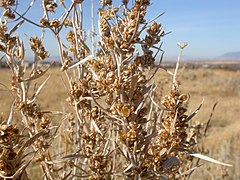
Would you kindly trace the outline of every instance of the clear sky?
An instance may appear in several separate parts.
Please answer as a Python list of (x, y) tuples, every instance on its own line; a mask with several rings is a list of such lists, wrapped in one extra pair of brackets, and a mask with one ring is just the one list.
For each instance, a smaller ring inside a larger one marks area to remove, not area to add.
[[(240, 0), (152, 0), (152, 4), (149, 8), (147, 18), (152, 19), (160, 13), (164, 12), (166, 13), (157, 20), (159, 21), (165, 29), (166, 32), (172, 32), (162, 39), (166, 58), (178, 56), (178, 48), (176, 44), (179, 42), (188, 42), (189, 45), (186, 49), (184, 53), (186, 57), (199, 59), (204, 58), (215, 58), (227, 52), (235, 52), (240, 51)], [(42, 31), (26, 23), (20, 28), (19, 35), (25, 40), (31, 36), (40, 34)], [(58, 52), (56, 43), (51, 33), (47, 32), (45, 36), (46, 38), (46, 46), (51, 56), (56, 56)], [(37, 2), (27, 15), (32, 20), (37, 22), (42, 10)], [(32, 0), (19, 0), (20, 7), (19, 11), (26, 9), (26, 4)], [(90, 28), (89, 21), (90, 23), (90, 14), (86, 13), (84, 17), (85, 24), (87, 29)], [(90, 11), (90, 0), (84, 0), (84, 11)], [(96, 5), (100, 0), (95, 0)], [(29, 54), (30, 49), (27, 49), (27, 54)], [(97, 7), (94, 8), (97, 12)], [(65, 0), (70, 2), (70, 0)]]
[(240, 51), (240, 0), (167, 0), (155, 0), (152, 12), (153, 17), (156, 13), (156, 10), (166, 11), (165, 15), (160, 20), (165, 27), (167, 31), (172, 31), (172, 33), (165, 37), (163, 42), (164, 42), (167, 56), (171, 56), (176, 54), (175, 43), (185, 41), (189, 43), (189, 44), (184, 53), (188, 56), (196, 58), (210, 58), (219, 56), (227, 52), (231, 52)]

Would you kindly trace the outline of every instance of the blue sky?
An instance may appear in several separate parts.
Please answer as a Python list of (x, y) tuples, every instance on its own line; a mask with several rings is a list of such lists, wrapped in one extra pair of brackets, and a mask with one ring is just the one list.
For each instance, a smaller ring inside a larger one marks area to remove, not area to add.
[[(240, 51), (240, 0), (203, 0), (199, 1), (195, 0), (179, 0), (159, 1), (155, 1), (156, 6), (162, 11), (166, 11), (165, 15), (160, 19), (160, 20), (166, 28), (166, 30), (172, 31), (172, 33), (165, 37), (164, 42), (167, 56), (171, 56), (176, 54), (176, 46), (174, 49), (174, 44), (178, 41), (185, 41), (189, 43), (189, 45), (186, 49), (184, 53), (188, 56), (196, 58), (211, 58), (219, 56), (227, 52), (231, 52)], [(155, 11), (151, 11), (153, 15), (154, 17)]]
[[(215, 58), (227, 52), (233, 52), (240, 51), (240, 0), (165, 0), (152, 0), (152, 4), (149, 8), (147, 18), (152, 19), (160, 13), (164, 12), (166, 13), (157, 20), (159, 21), (165, 29), (166, 32), (172, 32), (162, 39), (163, 43), (163, 49), (165, 52), (165, 57), (169, 58), (177, 56), (179, 50), (176, 44), (179, 42), (188, 42), (189, 46), (185, 50), (184, 54), (189, 58), (204, 59)], [(26, 23), (20, 28), (19, 35), (25, 40), (34, 35), (39, 35), (40, 30)], [(51, 56), (56, 56), (58, 52), (56, 43), (51, 33), (46, 32), (46, 46)], [(36, 3), (27, 15), (31, 19), (37, 23), (40, 16), (41, 9), (38, 3)], [(24, 0), (20, 1), (19, 11), (23, 11), (26, 7), (26, 4), (32, 0)], [(89, 29), (90, 15), (86, 13), (84, 17), (86, 28)], [(90, 11), (90, 0), (84, 0), (84, 11)], [(96, 5), (100, 0), (95, 0)], [(30, 49), (27, 49), (27, 54), (29, 54)], [(98, 10), (96, 6), (94, 10)]]

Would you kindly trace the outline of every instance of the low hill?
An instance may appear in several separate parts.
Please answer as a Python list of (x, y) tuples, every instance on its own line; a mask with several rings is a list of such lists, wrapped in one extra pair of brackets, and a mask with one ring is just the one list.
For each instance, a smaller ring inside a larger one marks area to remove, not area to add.
[(220, 56), (219, 59), (235, 60), (240, 60), (240, 51), (236, 52), (228, 52)]

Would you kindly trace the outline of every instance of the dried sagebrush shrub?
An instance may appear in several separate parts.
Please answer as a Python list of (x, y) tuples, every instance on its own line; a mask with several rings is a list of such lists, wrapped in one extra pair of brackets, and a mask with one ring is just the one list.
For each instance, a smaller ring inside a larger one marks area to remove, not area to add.
[[(67, 80), (68, 101), (72, 112), (67, 112), (60, 123), (54, 126), (52, 117), (46, 115), (52, 111), (42, 111), (37, 100), (38, 95), (48, 79), (43, 82), (38, 88), (33, 88), (33, 94), (30, 94), (31, 83), (45, 74), (49, 68), (43, 69), (38, 67), (39, 60), (44, 60), (48, 57), (48, 53), (44, 46), (43, 39), (36, 37), (30, 37), (30, 49), (34, 52), (35, 57), (31, 72), (28, 76), (24, 67), (24, 48), (23, 43), (14, 33), (23, 22), (19, 22), (8, 34), (7, 23), (2, 22), (0, 26), (0, 50), (6, 55), (8, 64), (12, 72), (12, 89), (15, 100), (12, 110), (21, 114), (23, 124), (26, 129), (26, 136), (31, 140), (25, 140), (25, 144), (20, 144), (18, 138), (19, 131), (11, 123), (12, 119), (0, 128), (2, 135), (0, 143), (5, 148), (5, 143), (14, 143), (0, 161), (0, 169), (8, 176), (19, 176), (19, 172), (23, 173), (28, 165), (32, 160), (20, 167), (17, 162), (15, 169), (7, 171), (11, 158), (18, 157), (18, 162), (23, 162), (23, 150), (30, 148), (36, 162), (42, 168), (44, 179), (117, 179), (183, 179), (189, 176), (197, 163), (193, 164), (193, 158), (199, 133), (200, 126), (189, 126), (189, 122), (199, 110), (201, 106), (192, 114), (187, 114), (187, 108), (189, 96), (181, 93), (177, 78), (177, 71), (179, 62), (177, 62), (175, 73), (169, 73), (173, 80), (170, 92), (160, 98), (155, 96), (156, 86), (151, 80), (161, 66), (162, 55), (158, 66), (156, 61), (161, 48), (161, 38), (166, 34), (161, 24), (157, 22), (157, 18), (150, 20), (145, 20), (150, 0), (123, 1), (119, 7), (114, 7), (112, 0), (104, 0), (100, 1), (101, 6), (98, 11), (99, 19), (98, 23), (99, 29), (99, 37), (96, 51), (91, 52), (86, 41), (83, 25), (83, 0), (73, 1), (69, 7), (64, 0), (59, 2), (42, 0), (43, 14), (38, 24), (28, 21), (38, 27), (51, 30), (57, 41), (62, 65), (61, 69), (66, 76)], [(2, 1), (1, 5), (4, 9), (3, 15), (8, 19), (16, 18), (14, 13), (19, 14), (10, 7), (15, 5), (13, 1)], [(67, 28), (66, 38), (68, 45), (63, 44), (60, 33), (63, 27)], [(65, 10), (60, 18), (51, 16), (61, 7)], [(57, 139), (64, 148), (54, 149)], [(12, 146), (18, 146), (21, 151), (20, 155), (15, 149), (11, 150)], [(182, 51), (187, 44), (178, 44)], [(92, 32), (93, 37), (96, 32)], [(157, 99), (162, 99), (158, 103)]]

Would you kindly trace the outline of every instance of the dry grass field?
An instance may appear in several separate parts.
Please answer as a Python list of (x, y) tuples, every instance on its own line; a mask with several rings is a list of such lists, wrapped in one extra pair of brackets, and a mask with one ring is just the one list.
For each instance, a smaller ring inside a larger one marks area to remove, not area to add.
[[(210, 124), (206, 137), (202, 143), (208, 156), (233, 165), (233, 168), (226, 168), (210, 163), (202, 162), (203, 165), (193, 174), (192, 179), (240, 179), (240, 140), (240, 122), (240, 71), (233, 71), (221, 69), (211, 69), (203, 68), (193, 69), (187, 68), (183, 69), (179, 68), (178, 79), (181, 83), (180, 89), (185, 93), (190, 93), (189, 112), (193, 112), (197, 108), (204, 98), (204, 104), (200, 111), (195, 118), (195, 121), (203, 123), (207, 122), (211, 113), (213, 105), (218, 102), (212, 118)], [(66, 101), (68, 91), (64, 87), (67, 82), (64, 75), (59, 68), (51, 68), (46, 74), (45, 76), (39, 79), (39, 84), (45, 80), (50, 74), (50, 78), (40, 95), (38, 101), (43, 109), (57, 111), (68, 111), (68, 104)], [(9, 80), (11, 79), (9, 70), (4, 68), (5, 69), (0, 69), (0, 111), (4, 117), (7, 117), (12, 103), (14, 100), (6, 87), (10, 88)], [(165, 92), (170, 86), (167, 73), (163, 70), (161, 68), (153, 80), (158, 86), (157, 92), (160, 94)]]

